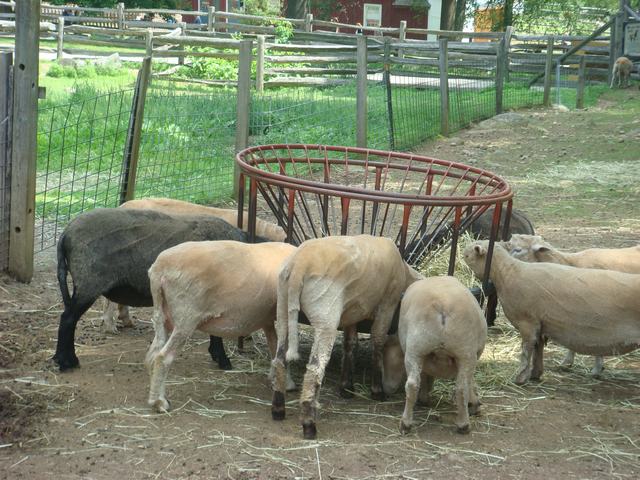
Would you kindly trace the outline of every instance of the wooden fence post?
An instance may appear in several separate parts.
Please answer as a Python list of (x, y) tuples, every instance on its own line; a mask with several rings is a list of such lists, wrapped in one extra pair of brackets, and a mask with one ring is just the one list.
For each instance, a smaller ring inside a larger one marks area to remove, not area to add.
[(57, 32), (57, 52), (56, 57), (57, 61), (62, 60), (63, 56), (63, 52), (64, 30), (64, 17), (58, 17)]
[(208, 8), (207, 25), (207, 31), (212, 32), (210, 33), (215, 33), (215, 29), (214, 25), (215, 21), (215, 11), (216, 11), (214, 6), (209, 6)]
[(148, 28), (146, 33), (145, 40), (146, 57), (152, 58), (153, 54), (153, 30), (150, 28)]
[[(239, 54), (237, 98), (236, 135), (235, 148), (236, 153), (242, 150), (248, 146), (249, 136), (250, 106), (251, 72), (253, 42), (250, 40), (244, 40), (240, 42)], [(234, 158), (234, 198), (238, 199), (240, 170)]]
[(8, 264), (9, 238), (9, 214), (11, 202), (11, 192), (10, 188), (11, 176), (11, 138), (12, 132), (11, 128), (12, 114), (12, 86), (11, 69), (13, 62), (13, 54), (10, 52), (0, 53), (0, 230), (0, 271), (6, 271)]
[(546, 54), (546, 58), (544, 76), (543, 106), (549, 107), (551, 103), (550, 102), (550, 96), (552, 79), (553, 65), (553, 57), (554, 43), (555, 41), (553, 36), (548, 36), (547, 41)]
[(125, 27), (125, 5), (122, 1), (117, 4), (116, 10), (117, 18), (117, 28), (122, 31)]
[(312, 32), (313, 30), (313, 14), (309, 13), (305, 16), (305, 32)]
[(615, 18), (613, 15), (610, 20), (610, 33), (609, 64), (607, 83), (609, 85), (611, 84), (613, 73), (613, 68), (616, 58), (615, 54), (616, 54), (614, 38), (616, 37), (616, 25)]
[[(406, 20), (402, 20), (400, 21), (399, 32), (399, 42), (405, 42), (406, 38), (406, 34), (407, 22)], [(398, 49), (398, 50), (397, 54), (398, 58), (404, 58), (404, 54), (403, 49)]]
[(391, 150), (395, 150), (395, 139), (394, 124), (392, 91), (390, 67), (391, 45), (391, 37), (384, 37), (384, 59), (383, 80), (385, 85), (387, 105), (387, 109), (389, 124), (388, 128), (389, 134), (389, 145)]
[(33, 275), (35, 215), (35, 191), (37, 148), (38, 93), (39, 37), (40, 0), (23, 0), (15, 3), (16, 21), (14, 79), (12, 149), (11, 197), (9, 255), (9, 271), (18, 281), (29, 282)]
[(122, 180), (120, 192), (120, 203), (134, 199), (137, 173), (137, 169), (144, 112), (147, 89), (151, 73), (151, 58), (148, 57), (143, 60), (141, 68), (138, 73), (137, 80), (132, 103), (132, 109), (126, 141), (123, 161), (122, 176)]
[[(185, 51), (183, 47), (179, 47), (178, 50), (181, 54), (178, 57), (178, 64), (180, 65), (184, 65), (185, 60), (184, 53)], [(181, 29), (180, 36), (186, 36), (187, 34), (187, 27), (185, 22), (181, 22), (179, 25), (180, 29)]]
[(356, 109), (356, 146), (366, 148), (367, 144), (367, 41), (364, 35), (357, 36), (357, 48), (356, 65), (357, 73), (356, 86), (357, 90)]
[(495, 88), (496, 115), (503, 113), (503, 99), (505, 75), (506, 59), (506, 40), (504, 36), (497, 46), (496, 55), (496, 65)]
[(261, 93), (264, 91), (264, 53), (265, 35), (258, 35), (258, 50), (256, 58), (256, 90)]
[(625, 19), (627, 16), (626, 12), (621, 11), (616, 14), (615, 20), (615, 36), (610, 38), (614, 45), (614, 60), (618, 58), (623, 55), (624, 28)]
[(582, 56), (580, 60), (576, 96), (576, 109), (584, 109), (584, 94), (586, 75), (586, 57)]
[(505, 82), (509, 82), (510, 78), (510, 73), (509, 69), (510, 65), (510, 52), (511, 44), (513, 33), (514, 28), (511, 26), (507, 26), (503, 40), (504, 38), (505, 58), (504, 56), (505, 65), (504, 74)]
[(440, 79), (440, 110), (441, 132), (443, 136), (449, 136), (449, 95), (448, 72), (448, 42), (447, 38), (441, 38), (439, 41), (439, 57)]

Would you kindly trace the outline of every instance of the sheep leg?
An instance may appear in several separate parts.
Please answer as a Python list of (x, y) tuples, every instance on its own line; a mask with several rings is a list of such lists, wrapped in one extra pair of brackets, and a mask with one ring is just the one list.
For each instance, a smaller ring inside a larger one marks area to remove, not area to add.
[(211, 335), (208, 350), (213, 361), (218, 363), (219, 368), (223, 370), (232, 370), (232, 365), (227, 355), (225, 350), (223, 341), (221, 337)]
[(413, 423), (413, 413), (418, 394), (420, 390), (422, 362), (417, 358), (407, 356), (405, 359), (405, 368), (407, 372), (407, 380), (405, 386), (405, 391), (406, 397), (404, 410), (400, 424), (400, 431), (403, 435), (409, 432)]
[(462, 358), (459, 362), (458, 372), (456, 379), (456, 393), (457, 415), (456, 423), (457, 429), (457, 433), (466, 434), (470, 432), (469, 413), (468, 406), (469, 402), (472, 397), (471, 392), (473, 388), (473, 374), (475, 362), (471, 359), (467, 358)]
[(430, 394), (432, 390), (434, 382), (434, 377), (427, 374), (423, 371), (421, 374), (421, 387), (419, 390), (417, 402), (419, 405), (423, 405), (427, 406), (430, 405)]
[(128, 305), (118, 304), (118, 318), (122, 323), (123, 327), (128, 328), (133, 328), (133, 322), (130, 315), (129, 309)]
[(498, 298), (497, 293), (495, 291), (488, 295), (487, 300), (486, 308), (485, 312), (487, 324), (489, 326), (495, 326), (495, 319), (497, 318), (497, 314)]
[(604, 361), (602, 356), (595, 356), (594, 359), (594, 366), (592, 370), (591, 369), (591, 374), (594, 376), (599, 376), (602, 372), (604, 369)]
[(540, 380), (544, 370), (544, 348), (545, 340), (542, 335), (539, 335), (536, 341), (533, 354), (533, 366), (530, 377), (531, 380)]
[(102, 330), (107, 333), (117, 333), (116, 310), (116, 304), (104, 297), (103, 307), (102, 324)]
[(54, 362), (58, 365), (61, 371), (64, 371), (79, 366), (79, 361), (75, 353), (75, 332), (78, 320), (89, 309), (97, 298), (85, 298), (78, 301), (79, 296), (75, 291), (70, 302), (61, 315), (58, 332), (58, 339), (56, 347), (56, 351), (53, 357)]
[[(273, 324), (269, 324), (262, 328), (266, 338), (272, 361), (270, 370), (269, 374), (269, 378), (273, 384), (275, 378), (276, 370), (273, 361), (275, 359), (277, 350), (277, 337), (275, 328)], [(295, 390), (296, 387), (295, 384), (291, 378), (288, 370), (287, 369), (286, 382), (286, 390), (289, 391)]]
[(384, 346), (397, 304), (379, 305), (371, 330), (372, 356), (372, 372), (371, 395), (372, 399), (383, 402), (386, 398), (383, 388), (382, 380), (384, 365)]
[(532, 370), (532, 356), (539, 337), (538, 329), (533, 327), (528, 327), (526, 328), (521, 328), (520, 333), (522, 338), (521, 347), (520, 364), (518, 373), (515, 379), (516, 385), (521, 385), (525, 383), (530, 379)]
[(478, 397), (477, 390), (477, 386), (473, 380), (472, 380), (469, 391), (469, 395), (468, 410), (470, 416), (475, 416), (480, 414), (480, 409), (481, 403)]
[(356, 325), (344, 328), (343, 335), (343, 347), (342, 368), (339, 395), (343, 398), (353, 398), (354, 394), (353, 393), (353, 351), (358, 339)]
[(325, 323), (320, 327), (316, 328), (314, 342), (304, 378), (302, 390), (300, 397), (301, 415), (301, 422), (303, 429), (303, 435), (305, 439), (310, 440), (315, 439), (317, 434), (316, 423), (319, 392), (323, 379), (326, 366), (330, 358), (331, 352), (337, 336), (338, 331), (335, 325), (340, 321), (338, 316), (338, 320), (335, 324)]
[(151, 366), (151, 372), (150, 389), (148, 403), (153, 409), (160, 413), (168, 412), (170, 408), (170, 403), (166, 398), (165, 385), (169, 369), (175, 358), (179, 349), (184, 345), (192, 332), (182, 331), (178, 328), (174, 328), (173, 332), (163, 347), (157, 353), (150, 362)]
[(561, 363), (561, 367), (568, 368), (572, 366), (574, 362), (575, 356), (575, 352), (572, 351), (568, 349), (564, 358)]
[(272, 420), (283, 420), (285, 417), (285, 398), (287, 369), (286, 364), (286, 354), (288, 343), (288, 296), (287, 289), (278, 289), (277, 312), (275, 327), (277, 338), (276, 352), (272, 362), (272, 368), (274, 372), (272, 383), (273, 394), (272, 397)]

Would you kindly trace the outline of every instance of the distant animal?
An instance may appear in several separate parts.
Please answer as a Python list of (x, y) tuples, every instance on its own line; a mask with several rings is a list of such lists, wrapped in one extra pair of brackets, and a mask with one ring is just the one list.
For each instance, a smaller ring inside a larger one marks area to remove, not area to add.
[[(333, 236), (305, 241), (284, 264), (279, 276), (276, 327), (278, 342), (276, 357), (273, 361), (275, 369), (272, 415), (273, 420), (282, 420), (285, 416), (285, 361), (298, 359), (298, 312), (304, 312), (314, 330), (314, 339), (300, 397), (301, 421), (305, 440), (316, 438), (316, 421), (320, 388), (339, 327), (354, 333), (357, 325), (366, 319), (371, 319), (372, 371), (371, 397), (382, 401), (385, 397), (382, 387), (383, 347), (402, 294), (411, 283), (423, 278), (403, 261), (394, 240), (366, 235), (353, 236)], [(344, 370), (349, 368), (348, 353), (343, 353), (343, 379), (350, 381), (350, 374), (345, 375)], [(346, 345), (345, 352), (352, 346)]]
[[(283, 261), (297, 249), (293, 246), (279, 241), (256, 244), (246, 244), (234, 241), (206, 241), (202, 242), (186, 242), (161, 252), (149, 270), (150, 287), (154, 306), (153, 322), (155, 337), (146, 357), (146, 363), (150, 371), (151, 381), (148, 404), (159, 412), (168, 411), (170, 406), (165, 393), (165, 384), (169, 368), (187, 339), (197, 330), (216, 336), (233, 337), (248, 335), (260, 328), (264, 331), (272, 358), (275, 357), (277, 340), (275, 329), (278, 274)], [(295, 386), (289, 378), (286, 386), (288, 390)]]
[[(640, 348), (640, 275), (607, 270), (579, 268), (551, 263), (530, 263), (513, 258), (501, 244), (496, 244), (494, 251), (489, 275), (495, 285), (507, 319), (519, 332), (522, 339), (522, 349), (519, 368), (515, 380), (515, 384), (523, 384), (532, 379), (540, 379), (543, 372), (543, 352), (546, 337), (577, 353), (591, 355), (620, 355)], [(488, 241), (479, 241), (466, 247), (463, 253), (464, 260), (478, 277), (483, 277), (487, 257)]]
[[(593, 248), (573, 253), (560, 251), (556, 249), (537, 235), (513, 235), (509, 241), (505, 243), (505, 247), (513, 257), (529, 262), (548, 262), (582, 268), (590, 268), (612, 270), (629, 273), (640, 274), (640, 245), (632, 247), (615, 249)], [(592, 374), (596, 376), (601, 374), (604, 367), (602, 356), (596, 356)], [(576, 354), (569, 349), (561, 365), (568, 367), (572, 365)]]
[(469, 433), (469, 414), (477, 414), (480, 406), (473, 377), (476, 364), (483, 351), (487, 335), (487, 326), (478, 303), (466, 287), (453, 277), (439, 276), (417, 281), (408, 287), (401, 302), (398, 330), (398, 335), (390, 335), (385, 345), (383, 383), (385, 393), (394, 393), (407, 372), (407, 380), (405, 385), (406, 403), (400, 426), (401, 433), (408, 433), (413, 423), (413, 411), (416, 399), (427, 404), (434, 378), (456, 378), (455, 401), (457, 408), (456, 430), (460, 433)]
[[(63, 371), (78, 366), (79, 362), (75, 352), (75, 331), (78, 320), (101, 295), (116, 303), (134, 306), (153, 306), (147, 271), (160, 252), (186, 241), (225, 240), (248, 241), (248, 234), (219, 218), (210, 216), (190, 216), (176, 217), (153, 211), (116, 208), (102, 208), (80, 214), (67, 225), (58, 242), (57, 249), (57, 275), (64, 306), (60, 321), (56, 351), (53, 359)], [(70, 295), (67, 278), (71, 274), (73, 290)], [(261, 237), (257, 237), (257, 242), (266, 241)]]
[(633, 69), (633, 64), (629, 58), (625, 57), (619, 57), (615, 62), (613, 67), (612, 74), (612, 78), (610, 88), (614, 88), (614, 83), (616, 83), (618, 88), (625, 88), (629, 86), (631, 73)]

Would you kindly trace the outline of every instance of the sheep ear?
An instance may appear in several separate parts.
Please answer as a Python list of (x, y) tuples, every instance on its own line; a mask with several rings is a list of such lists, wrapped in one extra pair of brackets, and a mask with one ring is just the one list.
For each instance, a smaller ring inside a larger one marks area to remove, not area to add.
[(532, 244), (532, 250), (534, 254), (544, 253), (549, 251), (549, 248), (543, 245), (538, 244), (534, 244), (533, 246)]
[(475, 246), (474, 244), (474, 250), (477, 256), (482, 256), (486, 255), (486, 249), (481, 245), (476, 244)]

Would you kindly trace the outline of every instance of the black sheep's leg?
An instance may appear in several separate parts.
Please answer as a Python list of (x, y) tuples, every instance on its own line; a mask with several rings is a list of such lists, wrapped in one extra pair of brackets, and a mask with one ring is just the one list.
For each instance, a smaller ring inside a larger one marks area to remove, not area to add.
[(225, 351), (223, 341), (221, 337), (214, 336), (210, 336), (210, 344), (208, 350), (210, 354), (213, 361), (218, 363), (219, 367), (224, 370), (231, 370), (232, 366), (230, 361)]
[(78, 301), (77, 297), (74, 295), (71, 300), (70, 306), (66, 307), (60, 318), (58, 334), (58, 340), (55, 353), (53, 359), (62, 371), (77, 367), (79, 366), (79, 361), (75, 353), (75, 332), (78, 320), (91, 306), (94, 302), (96, 298), (88, 300)]

